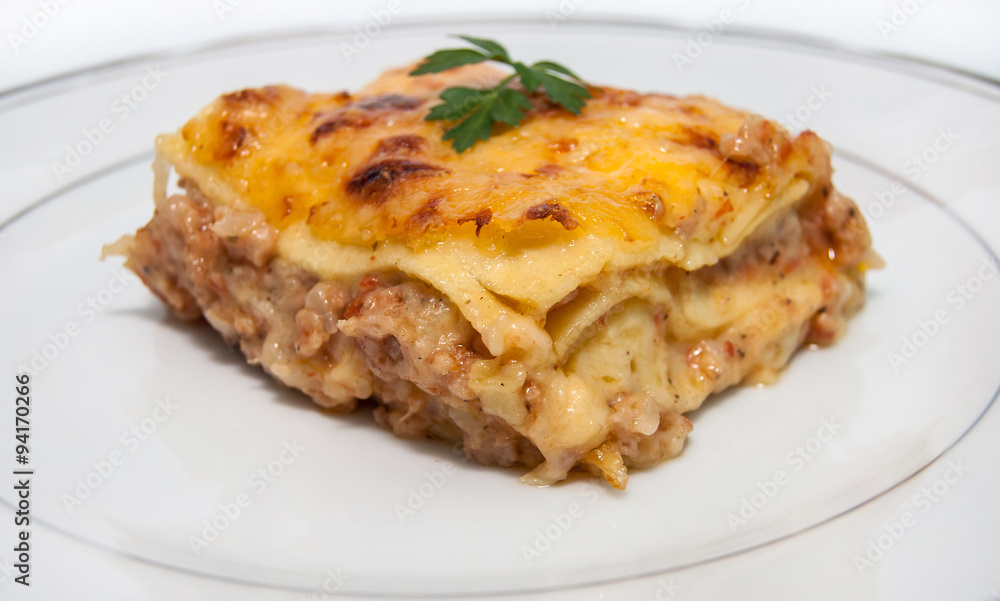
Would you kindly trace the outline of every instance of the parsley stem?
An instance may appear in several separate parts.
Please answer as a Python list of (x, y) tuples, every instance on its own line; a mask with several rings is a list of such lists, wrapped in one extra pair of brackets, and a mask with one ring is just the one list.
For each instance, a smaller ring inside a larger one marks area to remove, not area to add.
[[(428, 56), (409, 74), (414, 76), (440, 72), (464, 65), (493, 61), (508, 65), (515, 70), (492, 88), (450, 87), (441, 92), (440, 97), (443, 102), (431, 108), (425, 119), (429, 121), (450, 121), (454, 123), (443, 135), (443, 140), (452, 140), (453, 149), (460, 153), (491, 137), (494, 123), (501, 122), (516, 128), (532, 108), (532, 103), (528, 95), (539, 89), (553, 101), (575, 115), (579, 115), (590, 95), (583, 80), (567, 68), (551, 61), (539, 61), (529, 65), (512, 60), (503, 46), (491, 40), (462, 36), (457, 36), (476, 47), (440, 50)], [(513, 89), (508, 86), (515, 78), (519, 78), (525, 91)]]

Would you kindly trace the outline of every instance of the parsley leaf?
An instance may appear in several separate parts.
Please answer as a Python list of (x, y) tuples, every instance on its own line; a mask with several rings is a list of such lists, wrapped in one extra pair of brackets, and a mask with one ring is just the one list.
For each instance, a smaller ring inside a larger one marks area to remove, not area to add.
[(524, 111), (531, 108), (531, 102), (522, 92), (510, 88), (500, 87), (489, 90), (456, 87), (445, 90), (441, 96), (445, 103), (433, 107), (426, 120), (462, 120), (459, 124), (446, 131), (443, 140), (452, 140), (453, 146), (458, 153), (474, 146), (479, 140), (487, 140), (492, 134), (494, 122), (500, 122), (516, 127), (525, 117)]
[(491, 114), (494, 120), (500, 121), (514, 127), (518, 126), (525, 116), (525, 111), (530, 109), (532, 106), (530, 99), (521, 92), (510, 88), (499, 89), (497, 101), (492, 105)]
[(541, 83), (532, 68), (520, 62), (517, 62), (512, 65), (518, 76), (521, 83), (528, 92), (534, 92)]
[(409, 74), (412, 75), (420, 75), (439, 72), (463, 65), (479, 63), (490, 59), (490, 57), (477, 50), (469, 49), (453, 49), (438, 51), (425, 58), (423, 63), (416, 69)]
[(490, 40), (466, 36), (455, 36), (483, 49), (488, 52), (491, 59), (509, 63), (511, 60), (505, 48), (498, 43)]
[(443, 91), (440, 97), (445, 103), (434, 106), (425, 120), (457, 120), (461, 119), (480, 106), (487, 95), (491, 95), (492, 91), (488, 90), (460, 87), (453, 87)]
[(443, 140), (453, 140), (452, 144), (456, 151), (460, 153), (473, 146), (480, 140), (487, 140), (492, 134), (492, 127), (493, 123), (492, 112), (494, 102), (492, 100), (479, 106), (457, 125), (447, 130), (443, 136)]
[(446, 131), (442, 139), (452, 141), (453, 148), (460, 153), (472, 147), (480, 140), (488, 140), (492, 134), (494, 124), (498, 122), (514, 127), (518, 126), (532, 107), (530, 99), (522, 92), (508, 86), (516, 78), (528, 93), (534, 93), (540, 86), (551, 100), (578, 116), (591, 96), (582, 79), (566, 67), (551, 61), (540, 61), (530, 65), (512, 60), (504, 47), (495, 41), (467, 36), (456, 36), (478, 48), (440, 50), (428, 56), (409, 75), (414, 76), (445, 71), (459, 66), (489, 61), (496, 61), (512, 67), (514, 72), (492, 89), (481, 89), (462, 87), (447, 88), (439, 96), (443, 103), (433, 107), (425, 120), (459, 121)]
[(547, 73), (533, 70), (550, 98), (577, 116), (585, 105), (584, 98), (590, 98), (590, 94), (583, 86), (568, 80)]

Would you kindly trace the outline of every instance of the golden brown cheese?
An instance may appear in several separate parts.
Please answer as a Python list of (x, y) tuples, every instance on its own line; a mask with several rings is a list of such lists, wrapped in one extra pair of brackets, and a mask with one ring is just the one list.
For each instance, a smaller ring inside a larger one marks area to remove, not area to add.
[(396, 238), (414, 249), (452, 235), (471, 236), (484, 249), (529, 245), (539, 236), (566, 241), (592, 234), (619, 241), (630, 251), (649, 249), (658, 238), (676, 239), (686, 257), (689, 247), (704, 246), (712, 250), (687, 265), (692, 269), (730, 253), (767, 211), (776, 211), (807, 193), (825, 167), (825, 148), (810, 131), (794, 139), (768, 123), (747, 133), (749, 113), (729, 108), (707, 98), (644, 94), (610, 88), (592, 88), (593, 98), (578, 117), (537, 95), (525, 121), (516, 129), (498, 126), (492, 138), (459, 155), (441, 138), (448, 124), (424, 119), (444, 87), (495, 80), (498, 71), (479, 65), (430, 76), (408, 77), (406, 68), (389, 72), (359, 94), (310, 94), (281, 85), (225, 95), (204, 109), (177, 134), (159, 139), (160, 151), (197, 181), (197, 166), (212, 170), (219, 185), (264, 211), (270, 224), (282, 230), (305, 221), (317, 239), (364, 245)]

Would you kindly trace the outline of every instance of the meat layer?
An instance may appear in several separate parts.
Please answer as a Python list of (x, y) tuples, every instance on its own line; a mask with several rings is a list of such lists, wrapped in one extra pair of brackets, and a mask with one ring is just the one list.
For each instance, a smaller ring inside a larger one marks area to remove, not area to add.
[[(287, 385), (305, 392), (319, 405), (349, 411), (363, 398), (376, 402), (375, 421), (400, 436), (460, 442), (468, 459), (482, 464), (532, 467), (535, 481), (561, 480), (575, 465), (605, 476), (614, 486), (625, 487), (628, 466), (647, 467), (679, 454), (692, 425), (682, 414), (698, 407), (708, 395), (748, 379), (769, 380), (803, 343), (829, 343), (843, 331), (845, 316), (859, 307), (863, 297), (862, 259), (871, 241), (851, 201), (833, 192), (821, 194), (770, 220), (735, 253), (712, 266), (690, 272), (671, 266), (603, 276), (573, 291), (541, 321), (557, 348), (556, 363), (544, 368), (508, 361), (495, 371), (483, 370), (502, 361), (490, 353), (483, 337), (445, 294), (398, 270), (380, 270), (341, 279), (324, 278), (277, 255), (278, 234), (259, 211), (213, 206), (193, 183), (182, 181), (188, 192), (159, 198), (151, 223), (110, 249), (127, 257), (127, 265), (182, 319), (204, 318), (247, 357)], [(597, 397), (606, 407), (591, 436), (570, 447), (554, 449), (546, 437), (554, 427), (545, 410), (575, 390)], [(490, 411), (483, 381), (506, 369), (521, 370), (508, 379), (528, 410), (521, 422)]]

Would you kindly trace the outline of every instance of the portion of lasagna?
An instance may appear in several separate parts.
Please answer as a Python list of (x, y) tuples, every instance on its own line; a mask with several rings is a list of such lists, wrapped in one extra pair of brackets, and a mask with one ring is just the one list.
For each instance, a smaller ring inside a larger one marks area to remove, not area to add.
[[(403, 69), (389, 71), (359, 93), (311, 94), (281, 85), (226, 94), (205, 108), (178, 132), (157, 138), (155, 212), (149, 224), (110, 247), (177, 315), (186, 319), (204, 318), (253, 363), (325, 407), (353, 410), (360, 398), (374, 400), (376, 421), (400, 436), (460, 441), (468, 458), (478, 463), (532, 468), (525, 480), (552, 484), (580, 467), (624, 489), (628, 467), (647, 467), (679, 454), (692, 425), (684, 416), (713, 393), (741, 382), (769, 381), (803, 343), (829, 344), (843, 331), (845, 318), (863, 304), (863, 273), (876, 262), (866, 225), (854, 203), (832, 188), (829, 147), (809, 130), (794, 137), (776, 123), (703, 97), (677, 97), (598, 87), (579, 117), (536, 94), (525, 121), (458, 155), (441, 137), (447, 125), (424, 120), (442, 90), (455, 85), (489, 87), (505, 74), (477, 64), (415, 79)], [(167, 194), (171, 168), (184, 193)]]

